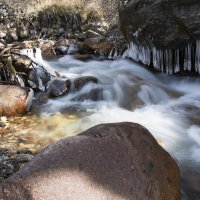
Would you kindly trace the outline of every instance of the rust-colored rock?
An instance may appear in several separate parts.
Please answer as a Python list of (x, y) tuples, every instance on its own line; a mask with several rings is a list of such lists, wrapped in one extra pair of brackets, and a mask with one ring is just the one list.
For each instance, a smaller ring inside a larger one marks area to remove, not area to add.
[(54, 48), (58, 48), (62, 46), (67, 47), (69, 47), (70, 43), (70, 40), (66, 39), (60, 39), (54, 44)]
[(33, 93), (32, 89), (28, 88), (18, 87), (20, 86), (8, 85), (0, 85), (0, 116), (14, 116), (16, 115), (25, 113), (30, 107), (32, 103)]
[(44, 150), (33, 158), (29, 163), (14, 175), (5, 181), (0, 188), (0, 199), (7, 200), (26, 200), (30, 199), (35, 200), (92, 200), (123, 200), (180, 200), (180, 185), (179, 168), (173, 158), (163, 149), (158, 144), (151, 134), (143, 127), (137, 124), (129, 123), (124, 123), (114, 124), (105, 124), (96, 126), (88, 130), (77, 136), (64, 139), (50, 145)]
[(112, 42), (102, 37), (97, 37), (93, 38), (89, 38), (84, 41), (84, 43), (89, 49), (94, 50), (98, 50), (109, 51), (111, 50), (113, 46)]
[(55, 52), (53, 46), (54, 46), (54, 42), (53, 41), (50, 41), (43, 43), (41, 47), (41, 52), (43, 57), (46, 58), (48, 56), (56, 55), (55, 54)]

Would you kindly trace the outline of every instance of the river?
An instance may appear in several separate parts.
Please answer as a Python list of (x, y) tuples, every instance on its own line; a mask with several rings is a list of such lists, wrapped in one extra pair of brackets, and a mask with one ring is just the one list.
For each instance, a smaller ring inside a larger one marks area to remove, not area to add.
[[(36, 56), (36, 61), (42, 64), (52, 74), (56, 71), (63, 76), (73, 79), (82, 76), (93, 76), (99, 79), (99, 84), (90, 83), (77, 92), (72, 91), (69, 95), (49, 100), (44, 104), (38, 106), (34, 110), (41, 119), (45, 119), (49, 126), (56, 121), (56, 127), (50, 128), (45, 128), (43, 123), (38, 125), (38, 134), (43, 134), (51, 136), (58, 135), (63, 137), (71, 135), (75, 135), (95, 125), (103, 123), (120, 122), (126, 121), (138, 123), (146, 127), (154, 136), (162, 147), (166, 149), (179, 163), (181, 170), (182, 189), (181, 192), (181, 200), (195, 200), (200, 199), (200, 88), (200, 79), (196, 78), (170, 76), (158, 73), (154, 74), (138, 64), (132, 61), (126, 59), (122, 59), (111, 61), (92, 61), (84, 62), (79, 60), (75, 60), (72, 56), (65, 56), (55, 60), (45, 61)], [(90, 92), (92, 90), (98, 90), (102, 92), (102, 98), (97, 101), (86, 100), (78, 101), (74, 101), (76, 97)], [(66, 122), (67, 116), (71, 116), (74, 120)]]

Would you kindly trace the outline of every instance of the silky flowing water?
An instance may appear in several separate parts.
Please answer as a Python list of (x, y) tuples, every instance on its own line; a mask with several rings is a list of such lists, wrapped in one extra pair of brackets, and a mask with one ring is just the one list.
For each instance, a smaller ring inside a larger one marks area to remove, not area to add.
[[(126, 121), (138, 123), (146, 127), (154, 136), (162, 147), (166, 149), (179, 163), (181, 169), (182, 191), (182, 200), (193, 200), (200, 199), (200, 89), (200, 81), (198, 78), (178, 77), (169, 76), (161, 74), (154, 74), (141, 66), (131, 61), (124, 59), (112, 61), (92, 61), (84, 62), (79, 60), (75, 60), (72, 56), (67, 56), (47, 62), (36, 56), (36, 60), (43, 65), (45, 69), (52, 73), (56, 72), (71, 79), (82, 76), (93, 76), (99, 79), (99, 84), (89, 83), (78, 92), (72, 92), (66, 96), (48, 100), (44, 104), (33, 106), (30, 116), (25, 116), (26, 128), (22, 129), (20, 133), (22, 138), (30, 137), (34, 138), (35, 144), (34, 149), (39, 150), (49, 143), (64, 137), (75, 135), (95, 125), (103, 123), (120, 122)], [(102, 91), (103, 99), (96, 101), (87, 100), (81, 101), (74, 101), (74, 97), (88, 92), (95, 89)], [(26, 124), (28, 120), (31, 124)]]

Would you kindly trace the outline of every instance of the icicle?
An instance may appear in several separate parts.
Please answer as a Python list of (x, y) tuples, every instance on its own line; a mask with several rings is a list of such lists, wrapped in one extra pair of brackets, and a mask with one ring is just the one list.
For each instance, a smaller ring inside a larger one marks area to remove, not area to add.
[(149, 48), (148, 47), (144, 47), (145, 63), (146, 65), (150, 65), (151, 59), (151, 52)]
[(196, 48), (195, 63), (195, 67), (196, 71), (200, 73), (200, 41), (199, 39), (196, 43)]
[(129, 48), (125, 50), (122, 56), (122, 58), (126, 58), (128, 56)]
[(166, 51), (164, 52), (165, 56), (163, 57), (165, 57), (165, 61), (164, 61), (166, 69), (166, 73), (169, 74), (169, 63), (168, 50), (164, 50)]
[(138, 49), (137, 45), (133, 44), (133, 41), (132, 43), (131, 41), (130, 46), (128, 54), (128, 58), (129, 57), (136, 61), (139, 61), (138, 56)]
[(139, 47), (138, 48), (138, 58), (142, 63), (146, 65), (150, 65), (151, 56), (150, 51), (148, 47), (141, 46)]
[(170, 70), (168, 70), (170, 75), (174, 74), (173, 73), (173, 68), (172, 55), (172, 50), (169, 50), (168, 57), (169, 62), (168, 63), (168, 69)]
[(179, 61), (180, 63), (179, 58), (179, 49), (175, 51), (175, 68), (174, 72), (176, 73), (180, 71), (180, 65)]
[(118, 58), (118, 54), (117, 49), (115, 49), (115, 53), (114, 54), (113, 59), (117, 59)]
[(155, 69), (157, 65), (157, 63), (156, 53), (157, 51), (155, 47), (154, 46), (153, 49), (153, 65)]
[(163, 73), (164, 71), (164, 67), (163, 56), (163, 52), (164, 51), (160, 50), (160, 56), (159, 54), (160, 60), (160, 69)]
[(108, 56), (108, 59), (112, 59), (113, 57), (112, 58), (113, 50), (114, 49), (112, 49)]
[(191, 46), (189, 43), (187, 47), (185, 47), (184, 65), (184, 70), (188, 70), (191, 71)]
[(188, 49), (187, 47), (188, 53), (188, 67), (187, 67), (189, 71), (191, 71), (192, 65), (192, 54), (191, 50), (192, 52), (191, 48), (191, 44), (188, 44)]
[(166, 73), (172, 75), (173, 73), (173, 69), (172, 54), (172, 50), (168, 49), (169, 50), (165, 50), (164, 53), (164, 61), (166, 69)]
[(154, 68), (160, 71), (163, 71), (163, 54), (162, 50), (157, 50), (154, 46), (153, 51), (153, 64)]

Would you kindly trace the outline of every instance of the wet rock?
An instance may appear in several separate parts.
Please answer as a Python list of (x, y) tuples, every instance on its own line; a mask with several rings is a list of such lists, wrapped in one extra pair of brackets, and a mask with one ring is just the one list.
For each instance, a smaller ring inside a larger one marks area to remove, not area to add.
[(97, 78), (96, 77), (88, 76), (83, 76), (85, 77), (80, 77), (74, 80), (73, 85), (75, 90), (77, 91), (81, 91), (81, 92), (77, 94), (75, 98), (72, 100), (77, 101), (91, 100), (94, 101), (102, 100), (103, 98), (103, 91), (101, 87), (99, 86), (98, 85), (99, 82)]
[(49, 82), (51, 77), (49, 73), (46, 71), (42, 69), (38, 68), (34, 69), (29, 73), (28, 82), (31, 87), (31, 88), (36, 89), (41, 91), (45, 91), (46, 89), (46, 87), (48, 83)]
[(81, 101), (81, 102), (85, 100), (98, 101), (103, 100), (103, 92), (102, 88), (98, 87), (94, 87), (94, 88), (82, 92), (76, 95), (76, 97), (71, 100), (77, 101)]
[(74, 58), (78, 60), (85, 61), (93, 60), (92, 59), (93, 57), (91, 55), (87, 54), (77, 54), (73, 55)]
[(97, 78), (96, 77), (88, 76), (83, 76), (85, 77), (80, 77), (74, 80), (73, 84), (74, 84), (75, 89), (79, 91), (80, 90), (87, 84), (89, 83), (93, 83), (98, 84), (99, 82)]
[(41, 51), (42, 55), (44, 58), (51, 55), (55, 55), (54, 48), (53, 49), (54, 43), (53, 41), (49, 41), (44, 43), (43, 43), (41, 47)]
[(68, 80), (59, 78), (55, 78), (52, 80), (51, 81), (48, 86), (48, 91), (50, 95), (50, 96), (54, 97), (58, 97), (59, 96), (68, 94), (70, 91), (71, 86), (71, 82)]
[(37, 92), (35, 95), (36, 100), (39, 102), (44, 102), (48, 100), (50, 95), (48, 91), (42, 92), (44, 91), (39, 91), (41, 92)]
[(15, 68), (17, 72), (23, 72), (27, 74), (28, 74), (29, 70), (29, 68), (32, 62), (31, 59), (30, 60), (27, 56), (21, 55), (23, 56), (20, 56), (13, 60), (13, 65)]
[(84, 43), (88, 48), (92, 50), (96, 50), (111, 51), (111, 50), (113, 46), (112, 42), (108, 40), (103, 37), (96, 37), (94, 38), (89, 38), (84, 41)]
[(0, 85), (0, 116), (15, 116), (15, 115), (24, 113), (29, 110), (30, 106), (31, 106), (33, 97), (33, 91), (31, 90), (33, 89), (20, 87), (18, 86)]
[(55, 50), (56, 49), (62, 46), (67, 47), (70, 45), (70, 41), (67, 39), (59, 39), (54, 45)]
[(5, 181), (1, 187), (0, 198), (5, 200), (18, 199), (22, 200), (29, 199), (37, 200), (46, 199), (77, 199), (75, 200), (84, 199), (111, 199), (158, 200), (165, 199), (176, 200), (180, 199), (180, 181), (179, 168), (173, 158), (163, 149), (158, 144), (151, 134), (143, 127), (137, 124), (129, 123), (123, 123), (114, 124), (104, 124), (96, 126), (84, 132), (77, 136), (64, 139), (57, 142), (49, 146), (31, 160), (27, 165), (22, 168), (14, 175)]
[(58, 55), (63, 55), (67, 54), (69, 48), (70, 42), (69, 40), (65, 39), (61, 39), (59, 40), (55, 43), (54, 48), (57, 56)]

